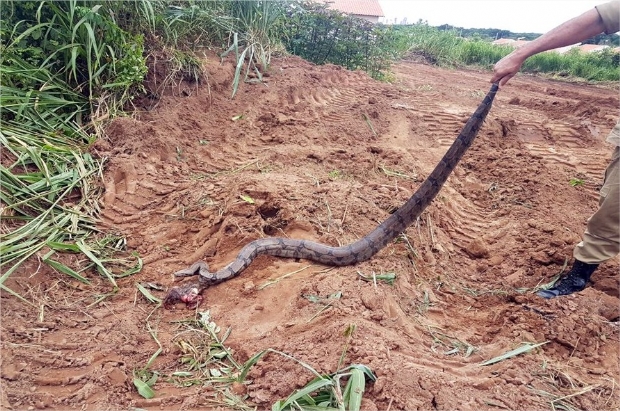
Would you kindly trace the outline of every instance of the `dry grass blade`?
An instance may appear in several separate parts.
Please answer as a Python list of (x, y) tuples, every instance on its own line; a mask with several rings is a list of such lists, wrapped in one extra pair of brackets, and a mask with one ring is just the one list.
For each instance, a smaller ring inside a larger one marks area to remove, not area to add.
[(162, 300), (156, 297), (145, 287), (141, 284), (136, 282), (136, 286), (141, 294), (150, 302), (153, 303), (160, 305), (162, 301)]
[(373, 126), (371, 122), (369, 117), (365, 114), (363, 114), (363, 117), (373, 134), (376, 139), (378, 136), (378, 135)]
[(314, 266), (315, 265), (308, 265), (292, 272), (286, 274), (273, 280), (268, 281), (257, 288), (259, 290), (261, 290), (271, 285), (276, 284), (281, 281), (289, 277), (307, 269)]
[(528, 343), (524, 343), (522, 346), (510, 351), (509, 351), (502, 355), (495, 357), (480, 364), (481, 366), (485, 366), (497, 363), (514, 357), (528, 352), (533, 350), (536, 348), (548, 343), (549, 341), (534, 344)]

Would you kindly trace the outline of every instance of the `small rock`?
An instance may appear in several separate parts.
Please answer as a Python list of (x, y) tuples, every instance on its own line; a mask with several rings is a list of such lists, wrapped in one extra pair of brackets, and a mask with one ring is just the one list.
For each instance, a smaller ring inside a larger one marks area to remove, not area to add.
[(254, 290), (255, 286), (255, 285), (252, 281), (248, 281), (244, 283), (243, 288), (244, 286), (244, 291), (248, 292)]
[(497, 381), (495, 379), (491, 378), (487, 378), (482, 381), (475, 384), (474, 383), (474, 388), (481, 390), (488, 390), (492, 387), (496, 385), (497, 385)]
[(245, 395), (247, 391), (247, 387), (243, 384), (238, 382), (234, 382), (231, 386), (231, 390), (234, 394), (239, 395)]
[(490, 258), (488, 262), (490, 266), (497, 266), (501, 264), (504, 260), (505, 259), (501, 256), (494, 256)]
[(553, 259), (546, 253), (542, 251), (538, 251), (540, 252), (535, 252), (532, 256), (532, 260), (542, 265), (549, 265), (552, 263)]
[(481, 238), (477, 238), (470, 243), (465, 250), (467, 254), (474, 258), (485, 258), (489, 256), (488, 245)]
[(366, 308), (372, 311), (376, 310), (381, 307), (382, 303), (381, 298), (376, 294), (372, 291), (366, 291), (361, 293), (361, 297), (362, 303)]

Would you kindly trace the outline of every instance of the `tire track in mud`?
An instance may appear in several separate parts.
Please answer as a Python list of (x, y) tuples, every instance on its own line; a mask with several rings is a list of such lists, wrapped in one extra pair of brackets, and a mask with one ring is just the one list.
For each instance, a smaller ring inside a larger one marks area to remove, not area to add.
[(296, 112), (298, 118), (310, 117), (321, 122), (338, 124), (350, 121), (354, 112), (359, 111), (361, 104), (359, 96), (362, 91), (369, 98), (382, 95), (385, 90), (380, 87), (369, 86), (369, 78), (367, 74), (359, 72), (346, 72), (338, 68), (334, 71), (334, 66), (327, 65), (323, 67), (315, 67), (311, 76), (315, 84), (310, 85), (306, 88), (301, 88), (297, 86), (293, 86), (288, 89), (287, 94), (281, 101), (282, 105), (286, 107), (291, 111)]
[[(120, 407), (130, 396), (129, 380), (132, 374), (132, 367), (124, 359), (130, 355), (142, 355), (140, 346), (145, 340), (141, 329), (125, 319), (117, 320), (115, 325), (102, 323), (105, 317), (122, 315), (121, 309), (112, 307), (102, 307), (92, 310), (88, 314), (78, 309), (79, 303), (57, 300), (55, 294), (63, 291), (64, 286), (50, 287), (47, 302), (51, 308), (46, 309), (45, 321), (25, 324), (3, 324), (2, 365), (2, 380), (12, 382), (1, 388), (12, 400), (13, 409), (25, 409), (29, 407), (59, 409), (72, 408), (74, 402), (88, 408), (98, 408), (97, 403), (102, 402)], [(110, 346), (92, 349), (105, 340)], [(65, 326), (71, 329), (70, 337), (64, 332)]]
[[(522, 121), (510, 132), (508, 137), (515, 138), (523, 142), (523, 146), (535, 160), (540, 162), (550, 169), (559, 168), (563, 170), (566, 175), (567, 183), (572, 177), (582, 181), (588, 196), (593, 199), (598, 199), (598, 189), (602, 183), (605, 167), (599, 156), (598, 151), (586, 147), (604, 138), (598, 130), (585, 126), (590, 120), (584, 120), (582, 111), (583, 101), (577, 100), (570, 100), (559, 104), (559, 110), (566, 110), (561, 121), (560, 116), (561, 111), (550, 111), (539, 112), (539, 116), (533, 118), (529, 121)], [(535, 99), (531, 100), (519, 100), (519, 104), (530, 108), (534, 111), (543, 107), (548, 108), (549, 104), (543, 105)], [(556, 99), (552, 104), (558, 103)]]
[[(417, 159), (416, 167), (426, 175), (432, 170), (445, 152), (453, 143), (470, 115), (465, 113), (464, 108), (444, 105), (440, 103), (431, 103), (427, 94), (413, 93), (401, 106), (411, 107), (410, 111), (420, 112), (416, 120), (408, 118), (399, 110), (392, 110), (390, 127), (386, 133), (387, 136), (398, 136), (395, 141), (386, 141), (387, 146), (398, 144), (406, 151), (410, 152), (412, 157)], [(477, 177), (465, 176), (458, 167), (445, 184), (438, 196), (425, 213), (434, 208), (441, 210), (441, 219), (436, 222), (438, 230), (443, 230), (443, 238), (449, 238), (452, 245), (465, 250), (475, 241), (481, 238), (493, 226), (504, 224), (497, 222), (494, 213), (484, 209), (462, 195), (458, 189), (471, 190), (472, 185), (482, 187), (483, 185)], [(423, 140), (419, 148), (425, 150), (425, 154), (419, 152), (418, 148), (411, 149), (411, 142)], [(480, 133), (488, 132), (488, 127), (483, 127)], [(409, 123), (408, 127), (402, 126)], [(434, 148), (429, 151), (429, 146)]]
[[(513, 98), (507, 106), (500, 103), (498, 108), (486, 122), (481, 134), (486, 133), (492, 139), (511, 139), (519, 142), (527, 163), (523, 163), (522, 170), (527, 175), (536, 175), (535, 169), (560, 170), (565, 176), (567, 189), (571, 178), (580, 179), (583, 183), (582, 192), (595, 204), (598, 199), (598, 194), (605, 166), (597, 156), (598, 151), (583, 148), (597, 138), (588, 127), (584, 127), (579, 102), (577, 110), (578, 116), (565, 115), (563, 121), (557, 116), (548, 117), (548, 112), (534, 113), (523, 109), (520, 100)], [(495, 178), (491, 181), (483, 174), (462, 173), (458, 167), (454, 174), (450, 177), (439, 196), (431, 206), (441, 210), (441, 217), (437, 228), (452, 245), (476, 258), (488, 255), (498, 256), (492, 261), (499, 262), (499, 257), (508, 258), (503, 249), (501, 240), (504, 236), (513, 237), (522, 229), (511, 211), (502, 211), (508, 201), (527, 201), (527, 198), (535, 199), (538, 195), (518, 182), (506, 179), (511, 173), (505, 173), (503, 178)], [(420, 115), (426, 138), (439, 146), (421, 167), (429, 171), (434, 165), (433, 156), (437, 161), (454, 139), (466, 118), (463, 107), (443, 106), (439, 103), (430, 103), (426, 95), (420, 98), (414, 93), (407, 102), (415, 112), (416, 107), (422, 111)], [(403, 127), (401, 123), (413, 121), (397, 112), (388, 133), (390, 135), (409, 131), (408, 139), (413, 140), (412, 127)], [(502, 186), (502, 202), (498, 204), (500, 210), (493, 210), (493, 191)], [(510, 117), (506, 110), (521, 112), (518, 122), (502, 120)], [(497, 157), (511, 156), (497, 146)], [(398, 143), (407, 144), (407, 138), (400, 137)], [(481, 196), (488, 199), (482, 202), (475, 199)], [(465, 198), (459, 190), (471, 194)], [(442, 203), (437, 201), (443, 197), (448, 199)], [(541, 104), (531, 104), (539, 108)], [(564, 106), (572, 107), (569, 103)]]

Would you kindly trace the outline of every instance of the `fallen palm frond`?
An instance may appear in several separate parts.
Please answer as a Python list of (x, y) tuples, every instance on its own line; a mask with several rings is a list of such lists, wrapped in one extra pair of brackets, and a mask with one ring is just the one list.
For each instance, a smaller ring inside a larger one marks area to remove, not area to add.
[[(116, 287), (115, 278), (131, 275), (142, 267), (139, 258), (127, 261), (108, 257), (113, 251), (123, 247), (109, 238), (96, 241), (90, 237), (96, 231), (95, 216), (98, 211), (98, 200), (101, 194), (100, 184), (96, 184), (102, 172), (103, 161), (95, 159), (84, 151), (84, 144), (79, 142), (89, 138), (75, 130), (74, 135), (80, 135), (76, 142), (55, 130), (44, 129), (38, 130), (12, 123), (4, 123), (0, 131), (0, 143), (5, 151), (0, 168), (0, 177), (2, 184), (0, 191), (1, 217), (0, 252), (3, 258), (0, 262), (0, 288), (17, 295), (4, 284), (7, 278), (28, 258), (45, 249), (51, 250), (41, 259), (53, 268), (82, 282), (89, 281), (80, 273), (93, 266)], [(54, 252), (83, 253), (88, 258), (79, 272), (51, 258)], [(110, 266), (117, 266), (113, 273)]]
[(317, 376), (301, 389), (297, 390), (284, 400), (278, 401), (272, 405), (272, 411), (280, 411), (306, 409), (319, 410), (335, 410), (360, 411), (361, 403), (365, 389), (366, 378), (372, 381), (376, 381), (376, 377), (368, 367), (360, 364), (354, 364), (336, 372), (326, 375), (322, 375), (308, 365), (286, 354), (272, 350), (270, 351), (295, 360)]

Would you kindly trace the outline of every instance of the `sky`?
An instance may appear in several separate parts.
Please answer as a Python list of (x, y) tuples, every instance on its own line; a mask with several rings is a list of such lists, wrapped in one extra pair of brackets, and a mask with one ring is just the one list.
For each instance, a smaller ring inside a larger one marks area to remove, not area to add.
[(416, 23), (419, 19), (427, 20), (429, 25), (434, 26), (445, 24), (466, 28), (494, 28), (516, 32), (523, 32), (544, 33), (564, 22), (581, 14), (599, 4), (608, 0), (415, 0), (411, 1), (401, 0), (379, 0), (386, 18), (392, 23), (396, 17), (400, 21), (406, 16), (409, 23)]

